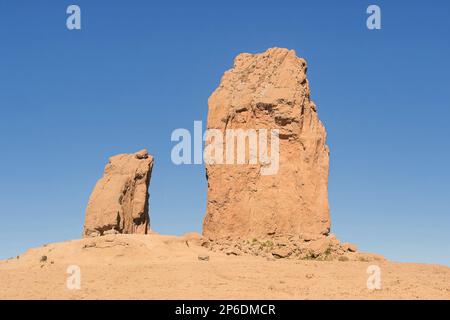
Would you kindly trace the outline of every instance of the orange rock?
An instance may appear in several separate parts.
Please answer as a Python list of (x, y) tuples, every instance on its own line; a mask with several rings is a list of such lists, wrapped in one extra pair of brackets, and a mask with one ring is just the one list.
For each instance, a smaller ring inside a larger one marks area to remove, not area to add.
[(122, 154), (111, 157), (108, 164), (105, 168), (103, 177), (98, 181), (90, 198), (86, 212), (84, 231), (84, 237), (98, 236), (117, 233), (130, 233), (145, 234), (149, 232), (148, 198), (149, 198), (148, 190), (153, 164), (153, 157), (149, 155), (146, 150), (142, 150), (134, 154)]
[(344, 243), (342, 246), (345, 251), (356, 252), (357, 252), (357, 246), (353, 244), (349, 243)]
[(306, 75), (307, 68), (305, 60), (296, 56), (295, 51), (281, 48), (272, 48), (261, 54), (242, 53), (236, 57), (233, 68), (225, 73), (219, 86), (209, 99), (209, 107), (207, 129), (219, 129), (223, 134), (228, 129), (279, 129), (279, 168), (277, 173), (272, 175), (261, 175), (261, 168), (265, 164), (251, 164), (247, 156), (245, 164), (206, 164), (208, 184), (207, 208), (203, 226), (203, 235), (214, 240), (225, 237), (240, 238), (263, 237), (269, 234), (306, 234), (313, 235), (329, 234), (330, 222), (328, 200), (328, 190), (329, 150), (326, 144), (326, 132), (317, 115), (317, 108), (310, 98), (309, 84)]

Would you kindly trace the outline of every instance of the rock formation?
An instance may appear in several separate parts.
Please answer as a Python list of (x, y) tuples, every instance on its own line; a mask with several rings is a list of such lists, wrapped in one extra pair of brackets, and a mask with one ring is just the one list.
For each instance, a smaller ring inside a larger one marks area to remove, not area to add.
[[(306, 75), (307, 65), (305, 60), (296, 56), (295, 51), (281, 48), (272, 48), (261, 54), (242, 53), (236, 57), (233, 68), (225, 73), (219, 86), (209, 99), (207, 129), (217, 129), (225, 135), (228, 129), (279, 129), (279, 169), (275, 174), (263, 175), (261, 170), (266, 164), (261, 161), (252, 164), (247, 156), (244, 164), (227, 164), (207, 163), (206, 170), (208, 185), (207, 208), (203, 226), (203, 235), (211, 239), (232, 238), (263, 238), (268, 235), (298, 235), (305, 234), (313, 237), (328, 234), (330, 230), (330, 224), (327, 189), (329, 162), (329, 150), (326, 144), (326, 130), (318, 118), (316, 105), (311, 101), (309, 85)], [(205, 150), (212, 141), (207, 139)], [(245, 149), (248, 156), (249, 150), (248, 144)]]
[(87, 206), (84, 229), (84, 237), (99, 236), (114, 233), (129, 233), (146, 234), (149, 230), (149, 224), (148, 201), (149, 197), (148, 190), (153, 164), (153, 157), (148, 154), (147, 150), (142, 150), (133, 154), (122, 154), (111, 157), (104, 171), (103, 177), (98, 181), (90, 198)]
[(273, 235), (262, 238), (244, 239), (233, 239), (229, 238), (213, 240), (203, 239), (201, 245), (215, 252), (222, 252), (228, 255), (237, 256), (246, 255), (262, 257), (268, 259), (294, 259), (298, 260), (345, 261), (381, 261), (385, 260), (383, 256), (377, 254), (357, 252), (357, 246), (347, 243), (341, 244), (335, 236), (331, 234), (329, 235), (318, 235), (314, 237), (303, 235)]

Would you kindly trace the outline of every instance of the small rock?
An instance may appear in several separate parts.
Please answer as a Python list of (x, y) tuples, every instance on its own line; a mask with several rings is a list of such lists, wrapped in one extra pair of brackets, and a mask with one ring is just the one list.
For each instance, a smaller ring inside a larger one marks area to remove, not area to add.
[(283, 248), (275, 249), (276, 250), (272, 251), (272, 255), (276, 258), (280, 259), (281, 258), (285, 258), (289, 257), (292, 253), (290, 249), (287, 247), (281, 247)]
[(330, 239), (326, 237), (320, 239), (312, 241), (307, 242), (307, 245), (305, 245), (305, 248), (307, 252), (309, 252), (312, 257), (315, 258), (319, 257), (321, 255), (328, 255), (331, 253), (332, 239)]
[(345, 251), (354, 252), (358, 251), (357, 250), (357, 246), (353, 244), (348, 243), (344, 243), (342, 246)]
[(306, 242), (307, 242), (319, 239), (321, 237), (318, 235), (306, 233), (304, 233), (300, 235), (301, 239)]
[(44, 255), (40, 258), (40, 262), (46, 262), (48, 258), (46, 257), (48, 256)]
[(87, 248), (91, 248), (96, 247), (96, 243), (94, 242), (90, 243), (88, 243), (83, 246), (83, 249)]
[(114, 229), (109, 229), (111, 230), (107, 230), (103, 232), (103, 235), (120, 234), (119, 233), (118, 231)]
[(201, 246), (206, 248), (210, 248), (210, 242), (208, 241), (203, 241), (201, 244)]
[(136, 158), (139, 159), (147, 159), (148, 157), (148, 153), (146, 149), (142, 149), (144, 150), (141, 150), (135, 153)]
[(94, 231), (89, 231), (88, 235), (87, 233), (86, 236), (87, 237), (96, 237), (101, 236), (101, 233), (97, 230), (92, 230)]
[(209, 261), (209, 255), (199, 255), (198, 258), (198, 260), (203, 261)]
[(236, 256), (240, 255), (239, 252), (238, 252), (234, 250), (230, 250), (226, 251), (227, 256), (228, 255), (232, 255)]

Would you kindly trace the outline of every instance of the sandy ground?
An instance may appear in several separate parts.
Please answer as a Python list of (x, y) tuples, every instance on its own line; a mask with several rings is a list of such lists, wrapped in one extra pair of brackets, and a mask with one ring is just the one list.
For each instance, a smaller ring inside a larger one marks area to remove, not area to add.
[[(70, 241), (52, 244), (30, 250), (17, 258), (0, 261), (0, 299), (450, 299), (450, 268), (445, 266), (409, 263), (345, 261), (270, 260), (249, 256), (233, 256), (212, 252), (200, 246), (193, 236), (179, 237), (155, 235), (111, 235), (103, 237)], [(376, 263), (381, 269), (381, 290), (368, 290), (366, 283), (368, 278), (367, 267)], [(80, 267), (81, 289), (67, 289), (67, 280), (75, 279), (66, 270), (71, 264)], [(209, 255), (209, 261), (198, 260), (199, 255)]]

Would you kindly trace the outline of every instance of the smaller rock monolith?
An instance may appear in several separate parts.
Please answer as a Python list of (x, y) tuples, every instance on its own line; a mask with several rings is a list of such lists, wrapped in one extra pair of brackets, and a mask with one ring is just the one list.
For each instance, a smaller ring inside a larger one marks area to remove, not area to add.
[(104, 171), (103, 177), (98, 181), (90, 197), (86, 212), (85, 222), (83, 236), (88, 237), (119, 233), (134, 234), (146, 234), (150, 231), (149, 214), (149, 196), (148, 189), (150, 181), (153, 164), (153, 158), (145, 149), (133, 154), (121, 154), (111, 157)]

